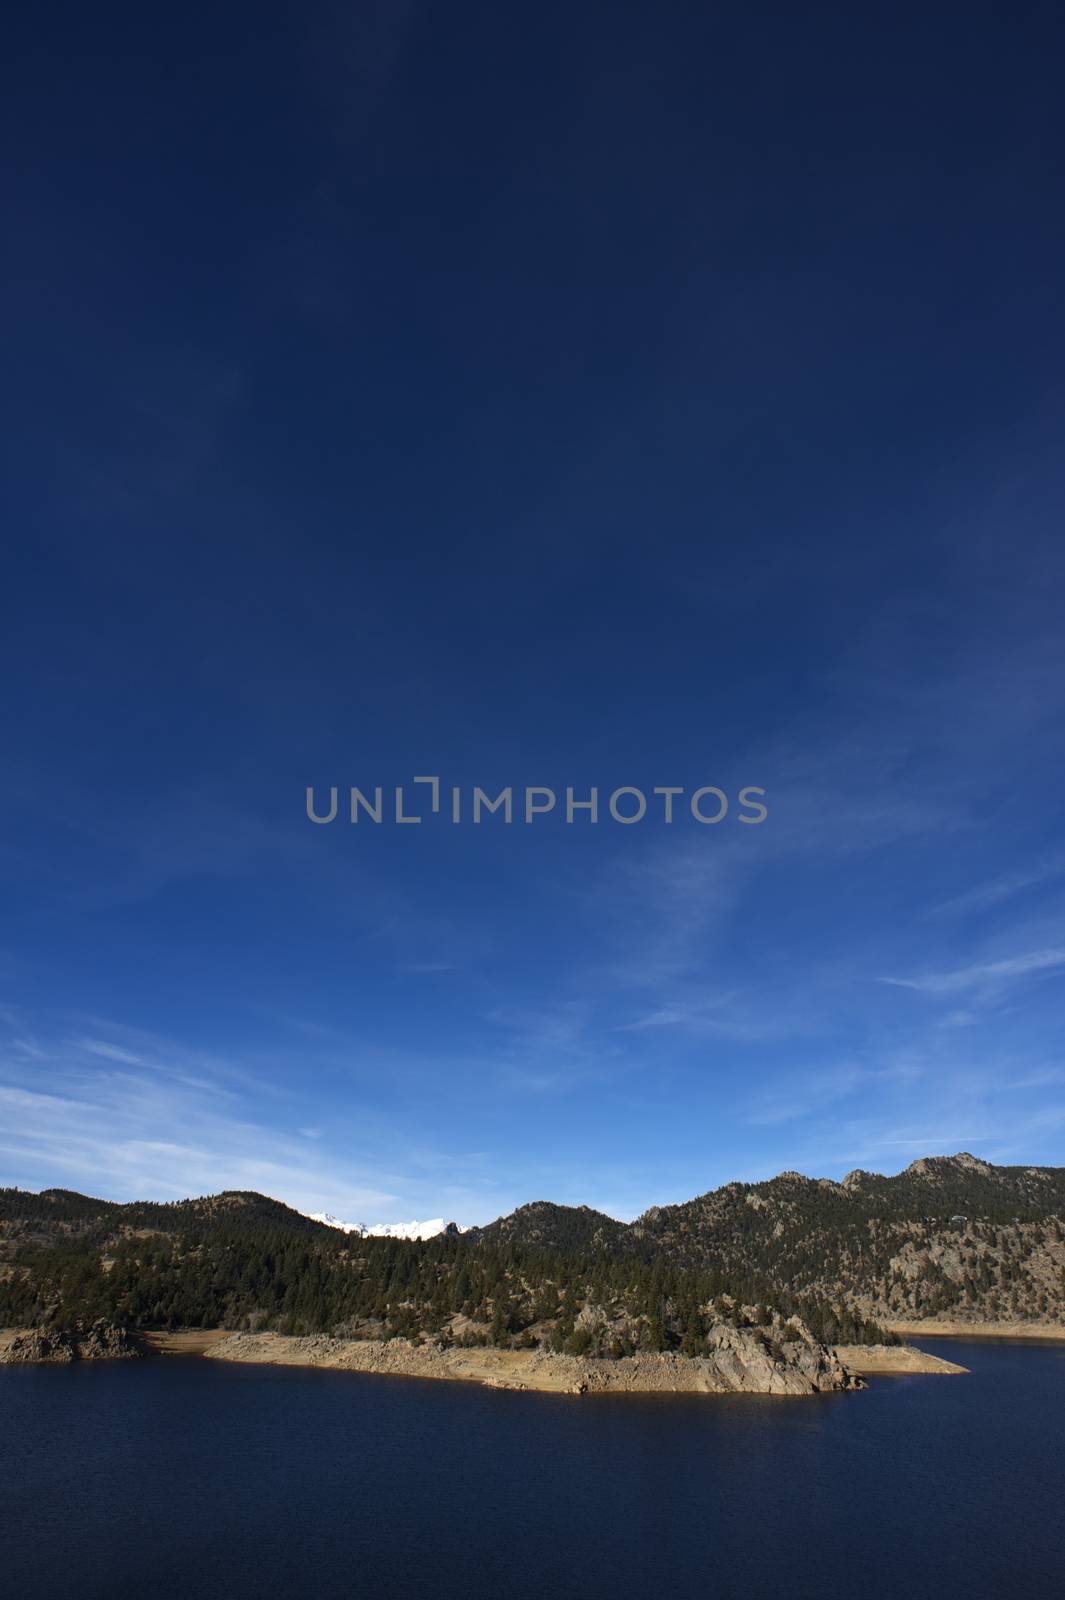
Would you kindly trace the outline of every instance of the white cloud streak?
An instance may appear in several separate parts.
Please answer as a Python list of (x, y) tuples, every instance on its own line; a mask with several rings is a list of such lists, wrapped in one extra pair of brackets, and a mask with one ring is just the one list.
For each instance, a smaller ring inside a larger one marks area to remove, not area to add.
[(1050, 948), (990, 962), (976, 963), (952, 971), (929, 974), (914, 978), (882, 977), (879, 982), (928, 994), (949, 994), (1003, 984), (1037, 973), (1053, 971), (1065, 965), (1065, 948)]

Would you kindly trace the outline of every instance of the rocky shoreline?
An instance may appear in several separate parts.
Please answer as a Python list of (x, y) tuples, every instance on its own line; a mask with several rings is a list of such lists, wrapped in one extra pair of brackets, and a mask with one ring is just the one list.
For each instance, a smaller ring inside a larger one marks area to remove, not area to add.
[(134, 1336), (125, 1329), (101, 1320), (88, 1326), (78, 1325), (68, 1330), (41, 1329), (15, 1330), (0, 1330), (0, 1364), (67, 1364), (75, 1361), (124, 1359), (137, 1358), (144, 1353)]
[(767, 1341), (759, 1330), (721, 1325), (711, 1330), (709, 1354), (695, 1358), (673, 1353), (647, 1353), (609, 1360), (550, 1353), (540, 1350), (507, 1350), (484, 1346), (443, 1346), (434, 1342), (387, 1341), (208, 1330), (135, 1334), (103, 1321), (70, 1330), (0, 1330), (0, 1364), (65, 1364), (77, 1361), (127, 1359), (150, 1355), (187, 1355), (234, 1362), (307, 1366), (397, 1376), (473, 1382), (496, 1388), (573, 1394), (663, 1392), (721, 1394), (811, 1395), (863, 1389), (865, 1376), (899, 1373), (965, 1373), (966, 1368), (909, 1346), (824, 1346), (806, 1334), (783, 1344)]
[(1065, 1342), (1065, 1323), (970, 1320), (937, 1318), (913, 1322), (894, 1321), (889, 1324), (890, 1330), (903, 1338), (916, 1337), (947, 1337), (957, 1339), (1003, 1339), (1008, 1340)]
[(711, 1353), (703, 1357), (647, 1353), (609, 1361), (543, 1352), (438, 1346), (404, 1341), (345, 1340), (321, 1336), (294, 1337), (268, 1333), (237, 1333), (214, 1344), (204, 1352), (207, 1359), (317, 1367), (410, 1377), (476, 1382), (496, 1388), (575, 1394), (640, 1392), (749, 1393), (799, 1396), (864, 1388), (863, 1379), (845, 1366), (829, 1348), (809, 1340), (791, 1342), (774, 1353), (754, 1330), (721, 1326), (710, 1333)]
[(834, 1346), (835, 1353), (847, 1369), (863, 1376), (925, 1373), (966, 1375), (968, 1368), (907, 1345), (890, 1346), (870, 1345), (866, 1346)]

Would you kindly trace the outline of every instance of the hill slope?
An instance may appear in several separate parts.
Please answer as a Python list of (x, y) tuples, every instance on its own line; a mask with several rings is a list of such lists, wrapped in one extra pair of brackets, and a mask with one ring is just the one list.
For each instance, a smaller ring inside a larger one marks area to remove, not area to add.
[[(0, 1190), (0, 1325), (74, 1331), (98, 1324), (115, 1329), (231, 1328), (300, 1334), (321, 1332), (368, 1339), (411, 1336), (441, 1343), (562, 1350), (572, 1355), (614, 1357), (669, 1349), (704, 1356), (723, 1327), (763, 1329), (767, 1350), (810, 1336), (870, 1342), (881, 1335), (861, 1318), (772, 1286), (752, 1274), (643, 1259), (620, 1224), (577, 1209), (577, 1227), (567, 1227), (564, 1208), (530, 1207), (519, 1214), (509, 1238), (505, 1224), (494, 1234), (443, 1233), (427, 1241), (359, 1237), (319, 1223), (260, 1195), (234, 1192), (168, 1205), (118, 1205), (59, 1190), (36, 1194)], [(561, 1248), (547, 1242), (547, 1234), (565, 1235)]]
[(272, 1328), (290, 1333), (341, 1332), (375, 1338), (397, 1333), (461, 1342), (565, 1348), (577, 1354), (701, 1348), (710, 1328), (725, 1322), (781, 1330), (797, 1314), (817, 1337), (847, 1343), (878, 1338), (877, 1324), (930, 1319), (1065, 1323), (1065, 1169), (993, 1166), (965, 1153), (919, 1160), (894, 1178), (854, 1171), (840, 1183), (788, 1173), (759, 1184), (731, 1183), (680, 1205), (653, 1208), (628, 1225), (588, 1208), (535, 1202), (483, 1228), (416, 1241), (344, 1234), (259, 1194), (233, 1191), (179, 1203), (118, 1205), (66, 1191), (0, 1191), (0, 1324), (58, 1327), (100, 1319), (124, 1327)]
[(567, 1241), (682, 1267), (748, 1275), (883, 1321), (950, 1315), (960, 1321), (1065, 1321), (1065, 1168), (993, 1165), (964, 1152), (954, 1156), (922, 1158), (892, 1178), (857, 1170), (839, 1182), (787, 1172), (758, 1184), (731, 1183), (680, 1205), (653, 1208), (627, 1226), (583, 1208), (527, 1205), (483, 1230), (483, 1236), (562, 1249)]

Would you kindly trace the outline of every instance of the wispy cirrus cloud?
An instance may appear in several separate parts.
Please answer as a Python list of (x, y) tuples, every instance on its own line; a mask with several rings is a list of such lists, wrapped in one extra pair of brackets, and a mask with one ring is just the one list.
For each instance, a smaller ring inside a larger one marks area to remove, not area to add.
[(633, 1034), (650, 1034), (674, 1030), (680, 1034), (712, 1036), (741, 1043), (758, 1044), (791, 1037), (806, 1030), (804, 1023), (790, 1008), (773, 1011), (760, 1010), (752, 996), (741, 996), (738, 991), (715, 999), (669, 1002), (619, 1027), (617, 1032)]
[(1043, 856), (1030, 866), (1013, 870), (981, 883), (930, 908), (926, 915), (930, 918), (960, 917), (990, 910), (1031, 889), (1039, 889), (1059, 879), (1065, 872), (1065, 850)]
[(745, 1119), (750, 1125), (766, 1127), (817, 1117), (855, 1095), (875, 1091), (882, 1098), (893, 1093), (909, 1094), (926, 1073), (926, 1064), (917, 1057), (903, 1055), (897, 1058), (876, 1063), (844, 1062), (826, 1067), (804, 1069), (758, 1092), (747, 1105)]
[(119, 1046), (103, 1041), (91, 1039), (83, 1039), (77, 1042), (81, 1049), (92, 1055), (121, 1064), (133, 1066), (146, 1066), (144, 1058)]
[(18, 1037), (0, 1042), (0, 1165), (5, 1181), (33, 1189), (55, 1183), (117, 1198), (179, 1198), (231, 1188), (257, 1189), (306, 1210), (349, 1208), (353, 1213), (388, 1214), (398, 1199), (393, 1176), (353, 1155), (314, 1151), (301, 1131), (267, 1124), (250, 1102), (251, 1081), (241, 1067), (159, 1038), (99, 1023), (93, 1036), (48, 1038), (48, 1049), (26, 1054)]
[(950, 971), (925, 974), (914, 978), (880, 977), (881, 983), (929, 994), (950, 994), (964, 991), (992, 988), (1036, 973), (1049, 972), (1065, 966), (1065, 948), (1051, 948), (1027, 953), (991, 962), (976, 963)]
[[(401, 1097), (396, 1108), (381, 1104), (371, 1086), (383, 1071), (400, 1081), (428, 1064), (358, 1048), (327, 1028), (323, 1049), (300, 1048), (298, 1078), (282, 1054), (281, 1083), (276, 1082), (278, 1059), (231, 1059), (98, 1017), (80, 1019), (83, 1035), (60, 1019), (51, 1027), (41, 1020), (36, 1034), (47, 1047), (30, 1056), (19, 1047), (23, 1040), (0, 1021), (0, 1182), (30, 1189), (70, 1187), (117, 1200), (176, 1199), (228, 1189), (256, 1189), (306, 1212), (327, 1211), (372, 1222), (448, 1207), (461, 1222), (487, 1221), (525, 1196), (495, 1200), (496, 1180), (485, 1171), (485, 1154), (452, 1141), (444, 1146), (408, 1124)], [(371, 1088), (339, 1117), (329, 1089), (339, 1072), (351, 1083), (361, 1065)], [(307, 1069), (312, 1060), (328, 1083), (323, 1087)], [(22, 1029), (29, 1018), (12, 1011), (12, 1020)]]
[(33, 1188), (55, 1184), (128, 1199), (143, 1197), (174, 1199), (231, 1188), (259, 1190), (306, 1210), (328, 1208), (327, 1195), (359, 1211), (387, 1209), (397, 1200), (394, 1191), (367, 1174), (361, 1181), (357, 1163), (308, 1158), (307, 1142), (222, 1109), (211, 1097), (171, 1082), (128, 1071), (87, 1071), (71, 1068), (45, 1091), (8, 1082), (0, 1084), (0, 1154), (7, 1181)]
[(38, 1043), (34, 1038), (17, 1038), (12, 1040), (12, 1048), (21, 1056), (29, 1060), (40, 1061), (45, 1061), (49, 1059), (49, 1054)]
[(705, 995), (694, 1001), (680, 1000), (670, 1001), (630, 1022), (619, 1025), (619, 1031), (634, 1032), (673, 1027), (697, 1030), (715, 1030), (722, 1023), (722, 1008), (728, 1006), (736, 997), (736, 992), (731, 990), (723, 993)]

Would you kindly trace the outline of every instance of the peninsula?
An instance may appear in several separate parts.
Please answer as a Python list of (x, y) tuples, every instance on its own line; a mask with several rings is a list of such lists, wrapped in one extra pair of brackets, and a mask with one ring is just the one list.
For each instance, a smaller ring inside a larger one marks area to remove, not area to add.
[(592, 1210), (536, 1201), (482, 1228), (445, 1228), (427, 1238), (333, 1227), (262, 1195), (240, 1191), (170, 1204), (115, 1204), (66, 1191), (0, 1190), (0, 1194), (0, 1362), (114, 1359), (195, 1346), (211, 1359), (298, 1364), (584, 1393), (671, 1390), (711, 1393), (813, 1394), (860, 1387), (864, 1374), (961, 1370), (901, 1341), (927, 1333), (1065, 1338), (1065, 1175), (1060, 1168), (996, 1167), (965, 1154), (920, 1160), (893, 1179), (858, 1171), (839, 1182), (786, 1173), (760, 1184), (729, 1184), (680, 1206), (654, 1208), (628, 1225)]

